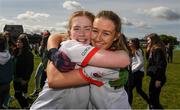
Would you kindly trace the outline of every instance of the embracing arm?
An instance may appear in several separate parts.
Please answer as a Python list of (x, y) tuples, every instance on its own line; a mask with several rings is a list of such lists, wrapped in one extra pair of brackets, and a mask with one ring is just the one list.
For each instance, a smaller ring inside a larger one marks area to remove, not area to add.
[(127, 67), (130, 63), (130, 58), (127, 52), (123, 51), (124, 50), (116, 51), (111, 51), (100, 49), (92, 58), (89, 62), (88, 64), (91, 65), (101, 67), (117, 68), (119, 67), (122, 68)]
[(65, 33), (64, 35), (62, 34), (54, 34), (50, 36), (49, 36), (48, 40), (47, 47), (48, 50), (52, 48), (58, 48), (59, 45), (63, 40), (65, 36)]
[(48, 84), (50, 88), (67, 88), (74, 87), (78, 86), (85, 85), (89, 84), (89, 82), (85, 80), (80, 76), (79, 71), (78, 69), (70, 71), (71, 72), (62, 73), (56, 69), (52, 62), (49, 62), (47, 66), (47, 72)]

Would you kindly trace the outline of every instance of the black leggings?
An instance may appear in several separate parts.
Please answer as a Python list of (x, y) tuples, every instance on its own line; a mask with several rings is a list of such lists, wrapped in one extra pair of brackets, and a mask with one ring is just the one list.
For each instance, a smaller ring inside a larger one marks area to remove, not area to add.
[(155, 81), (157, 81), (153, 78), (152, 77), (150, 82), (149, 89), (149, 95), (151, 104), (153, 109), (162, 109), (162, 107), (160, 103), (160, 95), (161, 89), (164, 84), (164, 82), (162, 82), (160, 87), (157, 88), (155, 85)]
[(136, 90), (139, 95), (141, 95), (144, 100), (149, 104), (150, 103), (149, 99), (147, 95), (142, 89), (142, 80), (144, 76), (144, 72), (140, 71), (136, 71), (138, 72), (131, 73), (129, 77), (129, 82), (127, 86), (127, 91), (130, 105), (132, 105), (133, 97), (133, 90), (135, 86), (136, 88)]
[(28, 85), (23, 85), (19, 82), (15, 82), (14, 80), (13, 85), (14, 83), (15, 97), (18, 101), (21, 107), (24, 108), (28, 107), (29, 103), (28, 105), (28, 101), (23, 95), (23, 93), (27, 92), (27, 89)]
[(5, 99), (9, 94), (10, 88), (10, 84), (9, 83), (7, 84), (0, 84), (0, 109), (4, 108), (2, 106)]

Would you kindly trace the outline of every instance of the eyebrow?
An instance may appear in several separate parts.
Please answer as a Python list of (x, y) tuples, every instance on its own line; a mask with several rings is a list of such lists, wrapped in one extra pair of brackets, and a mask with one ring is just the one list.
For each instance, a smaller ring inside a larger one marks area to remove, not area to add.
[[(102, 31), (108, 32), (112, 34), (113, 34), (113, 32), (108, 30), (104, 30)], [(92, 28), (95, 29), (100, 30), (98, 28), (94, 27)]]
[[(89, 28), (90, 27), (91, 28), (93, 26), (85, 26), (82, 28)], [(80, 28), (82, 26), (73, 26), (76, 28)]]

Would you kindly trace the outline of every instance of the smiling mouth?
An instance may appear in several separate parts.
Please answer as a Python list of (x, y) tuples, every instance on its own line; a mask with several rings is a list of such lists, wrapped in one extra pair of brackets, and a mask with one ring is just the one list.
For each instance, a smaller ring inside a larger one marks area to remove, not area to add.
[(105, 44), (100, 43), (96, 43), (94, 44), (98, 47), (101, 47)]
[(85, 44), (86, 44), (88, 40), (86, 39), (77, 39), (77, 41), (82, 43)]

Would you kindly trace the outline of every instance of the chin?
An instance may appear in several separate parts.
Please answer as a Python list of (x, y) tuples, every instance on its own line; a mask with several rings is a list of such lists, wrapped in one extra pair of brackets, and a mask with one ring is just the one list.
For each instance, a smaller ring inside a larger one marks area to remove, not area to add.
[(100, 45), (95, 45), (95, 47), (100, 48), (104, 47)]

